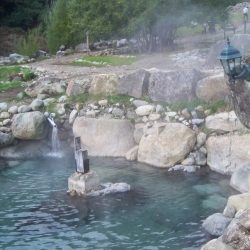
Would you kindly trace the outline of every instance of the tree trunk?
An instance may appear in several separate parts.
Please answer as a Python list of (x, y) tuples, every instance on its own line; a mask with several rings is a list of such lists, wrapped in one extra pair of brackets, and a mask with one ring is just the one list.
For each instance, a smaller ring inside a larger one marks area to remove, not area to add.
[(242, 124), (248, 128), (250, 128), (250, 84), (249, 87), (247, 82), (243, 80), (227, 80), (227, 84), (231, 91), (231, 93), (230, 97), (236, 114)]

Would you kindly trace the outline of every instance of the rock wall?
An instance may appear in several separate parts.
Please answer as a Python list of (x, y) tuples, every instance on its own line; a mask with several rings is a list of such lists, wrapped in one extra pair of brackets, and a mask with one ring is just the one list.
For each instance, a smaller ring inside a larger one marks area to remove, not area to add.
[(116, 157), (124, 157), (129, 150), (135, 146), (134, 138), (133, 137), (134, 127), (130, 121), (126, 120), (104, 119), (98, 119), (81, 117), (77, 117), (73, 125), (73, 132), (75, 137), (81, 137), (81, 142), (85, 148), (89, 151), (89, 154), (93, 156)]

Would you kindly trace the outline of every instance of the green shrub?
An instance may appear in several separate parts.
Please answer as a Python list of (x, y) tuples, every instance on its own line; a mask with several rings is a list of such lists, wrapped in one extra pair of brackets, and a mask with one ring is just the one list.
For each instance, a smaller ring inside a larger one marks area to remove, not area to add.
[(18, 40), (16, 48), (18, 53), (22, 54), (23, 55), (30, 56), (30, 57), (34, 55), (39, 49), (44, 48), (46, 43), (44, 38), (42, 34), (41, 33), (40, 28), (36, 28), (27, 32), (26, 36)]
[(69, 22), (67, 8), (68, 3), (67, 0), (59, 0), (57, 1), (56, 1), (53, 8), (52, 9), (48, 19), (47, 36), (47, 40), (49, 51), (54, 54), (59, 48), (62, 44), (66, 46), (70, 44), (71, 36), (69, 25)]

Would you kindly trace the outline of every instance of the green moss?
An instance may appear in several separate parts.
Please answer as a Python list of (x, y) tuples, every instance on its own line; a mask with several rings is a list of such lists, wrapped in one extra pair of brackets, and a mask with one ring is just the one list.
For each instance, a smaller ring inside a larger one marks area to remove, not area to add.
[(131, 96), (123, 95), (110, 95), (112, 96), (108, 96), (107, 99), (109, 104), (114, 104), (118, 103), (122, 105), (125, 105), (126, 107), (131, 106), (131, 101), (130, 103)]
[(219, 111), (226, 110), (228, 109), (228, 104), (224, 101), (222, 100), (214, 102), (206, 102), (197, 98), (190, 101), (186, 101), (178, 102), (171, 104), (167, 105), (174, 111), (178, 111), (182, 110), (186, 108), (190, 111), (194, 110), (197, 106), (203, 106), (205, 110), (206, 109), (210, 109), (211, 111), (211, 113), (215, 113)]
[(136, 61), (136, 57), (132, 56), (85, 56), (85, 57), (78, 59), (73, 62), (74, 65), (77, 65), (87, 67), (93, 67), (91, 66), (99, 67), (114, 66), (129, 65), (135, 62)]

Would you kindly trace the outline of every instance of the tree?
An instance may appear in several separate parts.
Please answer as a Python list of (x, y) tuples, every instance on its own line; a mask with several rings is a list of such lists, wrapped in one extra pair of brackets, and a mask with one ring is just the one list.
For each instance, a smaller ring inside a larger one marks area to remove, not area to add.
[(40, 18), (47, 6), (51, 3), (51, 0), (50, 1), (46, 0), (31, 0), (33, 1), (27, 0), (1, 0), (0, 13), (0, 22), (2, 26), (19, 27), (20, 27), (25, 30), (38, 26), (41, 21), (41, 19)]

